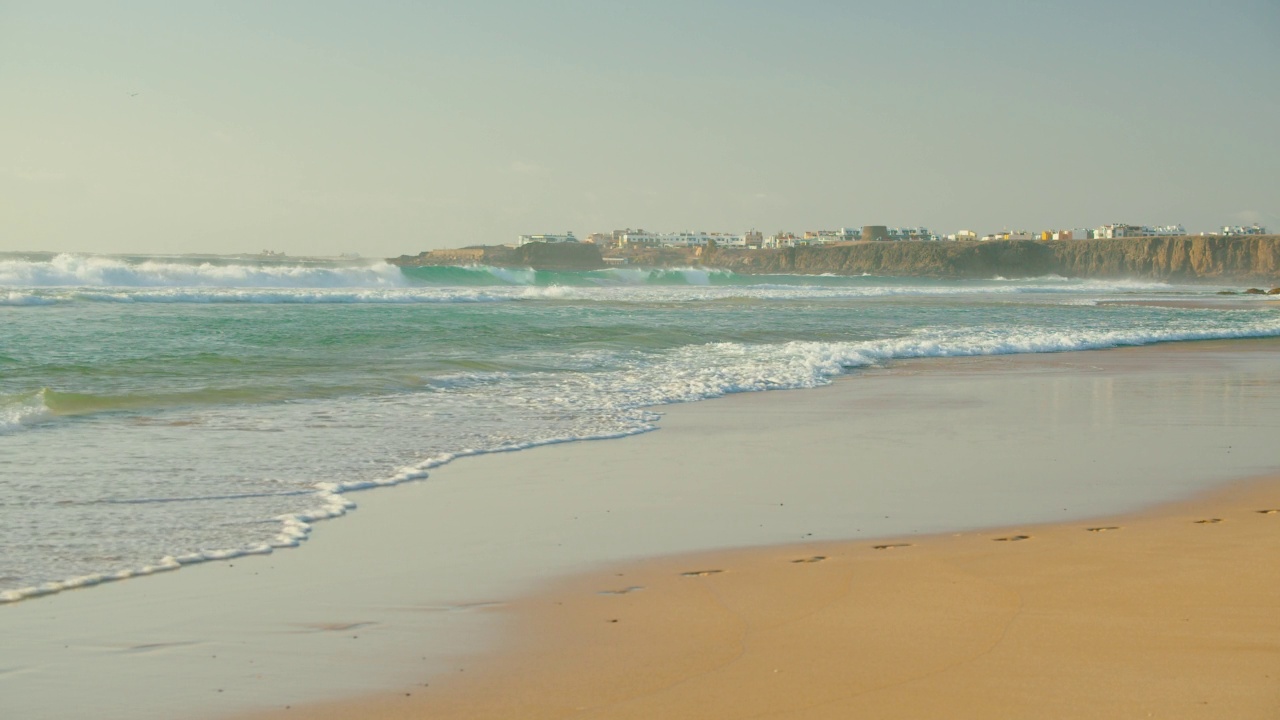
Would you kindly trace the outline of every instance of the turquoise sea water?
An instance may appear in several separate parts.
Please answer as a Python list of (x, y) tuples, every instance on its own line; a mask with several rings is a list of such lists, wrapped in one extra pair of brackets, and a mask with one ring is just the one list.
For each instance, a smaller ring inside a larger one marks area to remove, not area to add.
[(625, 435), (649, 430), (661, 406), (735, 392), (816, 386), (857, 369), (912, 357), (1063, 351), (1199, 339), (1280, 336), (1280, 311), (1246, 297), (1218, 307), (1161, 307), (1110, 301), (1195, 299), (1214, 304), (1216, 287), (1183, 287), (1144, 281), (1019, 280), (951, 281), (875, 277), (743, 276), (722, 272), (620, 268), (586, 273), (555, 273), (476, 267), (402, 269), (377, 261), (280, 258), (0, 254), (0, 547), (0, 602), (172, 568), (198, 561), (277, 551), (303, 541), (313, 521), (350, 510), (353, 491), (425, 477), (430, 469), (461, 454), (515, 449), (552, 442)]

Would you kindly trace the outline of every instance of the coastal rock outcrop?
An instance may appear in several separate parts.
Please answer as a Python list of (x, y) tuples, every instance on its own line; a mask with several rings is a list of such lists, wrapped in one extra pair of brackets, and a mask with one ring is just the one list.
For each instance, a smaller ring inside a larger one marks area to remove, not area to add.
[(552, 244), (537, 242), (513, 248), (506, 246), (483, 246), (455, 249), (444, 249), (428, 251), (415, 256), (403, 255), (389, 261), (401, 266), (482, 265), (529, 268), (540, 270), (573, 271), (601, 269), (606, 266), (596, 245), (588, 243), (556, 243)]
[(704, 256), (704, 264), (745, 273), (779, 273), (951, 277), (959, 278), (1024, 277), (1059, 275), (1066, 277), (1118, 278), (1122, 277), (1180, 281), (1234, 280), (1241, 281), (1274, 281), (1280, 278), (1280, 235), (1248, 237), (1191, 236), (1052, 241), (924, 242), (858, 242), (832, 246), (763, 250), (718, 249)]
[[(698, 265), (746, 274), (774, 273), (864, 275), (969, 278), (1060, 276), (1078, 278), (1135, 278), (1182, 282), (1226, 281), (1275, 285), (1280, 281), (1280, 235), (1246, 237), (1190, 236), (1050, 241), (1017, 240), (977, 242), (870, 241), (824, 246), (753, 250), (730, 248), (642, 248), (614, 251), (616, 261), (642, 267), (672, 267)], [(597, 245), (589, 243), (531, 243), (520, 247), (490, 246), (436, 250), (390, 260), (402, 266), (445, 265), (486, 265), (566, 271), (596, 270), (607, 266)]]

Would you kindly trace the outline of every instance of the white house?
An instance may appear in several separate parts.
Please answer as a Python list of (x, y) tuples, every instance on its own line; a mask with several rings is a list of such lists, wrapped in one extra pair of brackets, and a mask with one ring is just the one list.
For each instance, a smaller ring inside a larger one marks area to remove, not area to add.
[(1114, 223), (1099, 227), (1094, 232), (1093, 238), (1112, 238), (1135, 237), (1142, 235), (1142, 228), (1137, 226), (1120, 223)]
[(520, 235), (516, 244), (517, 247), (536, 242), (553, 243), (576, 243), (580, 241), (570, 231), (563, 235), (550, 234), (534, 235)]
[(1255, 223), (1251, 226), (1223, 226), (1221, 234), (1231, 236), (1254, 235), (1263, 235), (1267, 234), (1266, 228)]

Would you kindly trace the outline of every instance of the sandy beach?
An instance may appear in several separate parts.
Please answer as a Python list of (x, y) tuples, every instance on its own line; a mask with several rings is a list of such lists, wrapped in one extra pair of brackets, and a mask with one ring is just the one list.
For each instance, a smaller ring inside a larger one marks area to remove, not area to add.
[[(790, 718), (1051, 717), (1274, 718), (1280, 710), (1280, 583), (1271, 562), (1280, 550), (1280, 475), (1240, 481), (1135, 513), (953, 533), (838, 542), (816, 542), (648, 559), (570, 577), (492, 612), (503, 614), (512, 629), (495, 654), (460, 660), (456, 669), (395, 692), (253, 716), (257, 718), (315, 717), (428, 718)], [(1203, 344), (1090, 356), (1088, 361), (1127, 364), (1194, 362), (1212, 375), (1208, 352), (1245, 348)], [(1022, 367), (1069, 369), (1083, 358), (1075, 357), (982, 359), (949, 370), (965, 374), (1000, 363), (1006, 372)]]
[(0, 696), (6, 716), (49, 719), (83, 717), (85, 697), (101, 718), (235, 717), (274, 709), (283, 716), (354, 717), (557, 717), (589, 711), (599, 717), (843, 717), (991, 716), (1086, 717), (1274, 717), (1278, 671), (1277, 582), (1269, 570), (1280, 533), (1276, 483), (1238, 484), (1280, 470), (1274, 439), (1280, 428), (1280, 341), (1179, 343), (1110, 351), (911, 361), (864, 371), (817, 390), (744, 394), (666, 409), (658, 431), (620, 440), (567, 444), (461, 459), (419, 482), (352, 496), (360, 510), (320, 527), (302, 549), (201, 566), (0, 607)]
[(398, 693), (258, 716), (332, 718), (796, 718), (1047, 717), (1274, 718), (1280, 709), (1280, 586), (1272, 561), (1280, 551), (1280, 477), (1269, 477), (1140, 513), (1085, 523), (1062, 523), (876, 542), (822, 543), (662, 558), (577, 577), (510, 606), (517, 630), (500, 654)]

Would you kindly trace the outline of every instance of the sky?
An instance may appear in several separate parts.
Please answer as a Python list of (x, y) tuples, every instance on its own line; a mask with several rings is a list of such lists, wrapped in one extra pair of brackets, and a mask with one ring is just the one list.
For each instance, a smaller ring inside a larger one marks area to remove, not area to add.
[(875, 224), (925, 226), (937, 232), (1094, 227), (1103, 223), (1182, 224), (1194, 232), (1257, 222), (1280, 231), (1280, 6), (1277, 0), (996, 1), (677, 1), (269, 2), (0, 2), (0, 251), (173, 252), (400, 255), (434, 248), (513, 242), (518, 234), (604, 232), (627, 227), (659, 231), (803, 231)]

